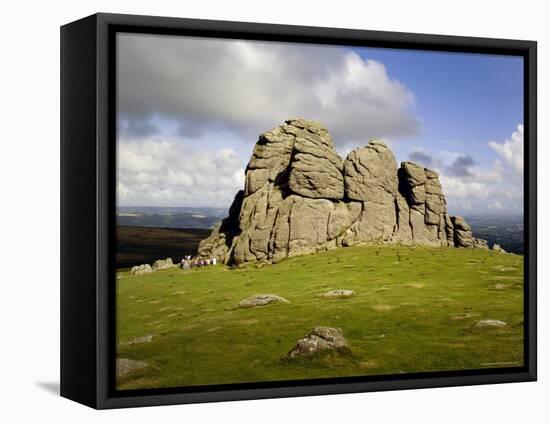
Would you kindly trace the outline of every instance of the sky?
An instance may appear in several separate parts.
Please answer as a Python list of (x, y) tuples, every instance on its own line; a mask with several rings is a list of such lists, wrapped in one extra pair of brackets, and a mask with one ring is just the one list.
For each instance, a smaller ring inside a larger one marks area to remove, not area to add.
[(367, 144), (370, 138), (381, 138), (389, 144), (398, 162), (410, 160), (439, 171), (450, 214), (523, 214), (523, 62), (521, 57), (253, 41), (138, 34), (118, 34), (117, 44), (117, 205), (122, 206), (196, 206), (229, 207), (237, 191), (244, 187), (244, 172), (259, 134), (283, 123), (285, 119), (300, 117), (320, 121), (328, 128), (339, 154), (344, 158), (353, 148)]

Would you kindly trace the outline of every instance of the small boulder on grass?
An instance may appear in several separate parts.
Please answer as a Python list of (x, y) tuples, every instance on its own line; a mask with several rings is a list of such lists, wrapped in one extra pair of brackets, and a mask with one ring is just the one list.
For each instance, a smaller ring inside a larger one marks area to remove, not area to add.
[(152, 342), (152, 341), (155, 336), (156, 335), (150, 334), (142, 336), (141, 336), (130, 340), (125, 342), (120, 342), (119, 345), (122, 346), (131, 346), (139, 344), (148, 343)]
[(140, 264), (142, 265), (132, 267), (130, 273), (132, 275), (139, 275), (153, 272), (153, 270), (149, 264)]
[(273, 294), (255, 294), (239, 302), (238, 306), (241, 308), (250, 308), (254, 307), (267, 305), (273, 303), (289, 303), (286, 299), (280, 296)]
[(353, 296), (355, 293), (353, 290), (339, 289), (335, 290), (332, 290), (322, 294), (320, 294), (320, 296), (328, 298), (345, 298)]
[(492, 250), (503, 253), (508, 253), (497, 243), (495, 243), (494, 245), (493, 243)]
[(473, 313), (463, 313), (461, 314), (455, 315), (450, 318), (453, 320), (457, 320), (455, 321), (464, 320), (470, 319), (470, 318), (475, 316), (475, 314)]
[(155, 271), (171, 268), (176, 267), (178, 266), (173, 263), (171, 258), (168, 258), (164, 260), (160, 259), (155, 261), (152, 266), (152, 270)]
[(342, 351), (348, 349), (348, 344), (342, 333), (341, 329), (328, 327), (315, 327), (304, 337), (300, 339), (288, 354), (288, 358), (308, 357), (319, 353), (333, 351)]
[(132, 372), (148, 367), (148, 363), (141, 361), (133, 360), (125, 358), (118, 358), (116, 361), (116, 378), (120, 378), (124, 377)]
[(473, 327), (477, 329), (483, 329), (498, 328), (507, 326), (507, 323), (503, 321), (499, 320), (491, 319), (484, 319), (486, 320), (481, 320), (476, 322)]

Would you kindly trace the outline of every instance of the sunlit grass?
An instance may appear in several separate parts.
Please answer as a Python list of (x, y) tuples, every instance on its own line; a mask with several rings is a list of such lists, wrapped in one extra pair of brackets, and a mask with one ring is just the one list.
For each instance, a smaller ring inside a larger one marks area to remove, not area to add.
[[(484, 368), (508, 366), (514, 367), (523, 365), (523, 257), (483, 250), (447, 248), (434, 249), (387, 246), (363, 246), (342, 249), (284, 260), (280, 264), (231, 269), (219, 265), (186, 271), (172, 269), (135, 277), (123, 272), (117, 280), (117, 357), (147, 362), (147, 367), (130, 373), (119, 381), (119, 389), (181, 386), (281, 380)], [(281, 360), (295, 343), (312, 328), (321, 325), (341, 328), (350, 346), (349, 353), (295, 361)], [(273, 293), (285, 297), (289, 302), (248, 309), (237, 308), (238, 301), (257, 293)], [(475, 330), (472, 324), (483, 319), (498, 319), (508, 323), (504, 328)], [(322, 298), (317, 295), (333, 289), (352, 289), (356, 295), (345, 299)], [(132, 339), (153, 335), (149, 342), (128, 344)]]

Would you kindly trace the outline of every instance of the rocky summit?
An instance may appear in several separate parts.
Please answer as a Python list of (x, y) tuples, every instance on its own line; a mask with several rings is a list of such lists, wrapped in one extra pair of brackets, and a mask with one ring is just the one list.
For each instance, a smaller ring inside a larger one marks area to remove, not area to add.
[(446, 201), (437, 172), (411, 162), (403, 162), (398, 169), (394, 155), (384, 142), (372, 139), (366, 146), (355, 149), (343, 160), (337, 153), (328, 130), (320, 123), (303, 119), (293, 119), (260, 135), (248, 164), (244, 189), (237, 193), (227, 216), (198, 247), (199, 257), (215, 257), (222, 262), (233, 265), (259, 261), (275, 263), (286, 257), (308, 254), (335, 248), (368, 243), (398, 244), (415, 246), (487, 248), (486, 242), (473, 237), (470, 227), (462, 217), (448, 215)]

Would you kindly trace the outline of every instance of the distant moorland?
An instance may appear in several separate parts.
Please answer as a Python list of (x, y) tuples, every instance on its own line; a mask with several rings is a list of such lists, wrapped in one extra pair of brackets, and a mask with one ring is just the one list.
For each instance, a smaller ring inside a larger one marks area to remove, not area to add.
[(174, 262), (179, 261), (185, 255), (194, 255), (200, 241), (209, 235), (211, 229), (196, 229), (154, 228), (144, 227), (122, 226), (117, 226), (116, 257), (116, 265), (117, 269), (126, 268), (146, 263), (150, 264), (159, 259), (172, 258)]
[(137, 226), (146, 227), (190, 229), (200, 228), (207, 229), (224, 218), (227, 213), (227, 208), (196, 207), (117, 207), (117, 224), (127, 226)]
[(486, 240), (491, 247), (496, 242), (507, 251), (517, 254), (524, 254), (524, 229), (523, 216), (509, 215), (511, 216), (501, 215), (467, 215), (468, 222), (472, 228), (472, 231), (475, 236)]
[[(199, 242), (210, 234), (210, 228), (228, 214), (227, 210), (222, 208), (156, 207), (124, 207), (117, 210), (117, 220), (118, 224), (117, 233), (118, 238), (117, 247), (117, 268), (124, 268), (145, 263), (152, 264), (155, 260), (170, 257), (175, 261), (181, 259), (182, 255), (196, 253)], [(472, 228), (473, 236), (488, 240), (489, 247), (498, 242), (506, 251), (518, 254), (523, 254), (523, 216), (475, 215), (465, 215)], [(146, 228), (158, 228), (152, 230)]]

